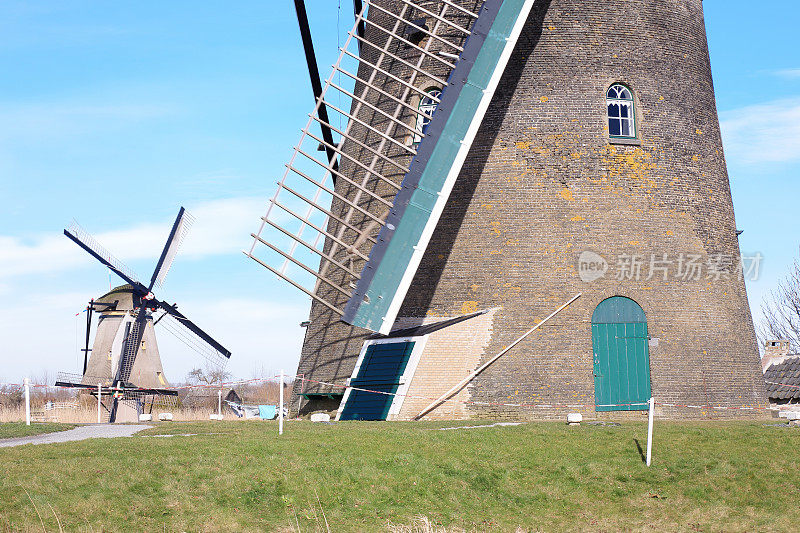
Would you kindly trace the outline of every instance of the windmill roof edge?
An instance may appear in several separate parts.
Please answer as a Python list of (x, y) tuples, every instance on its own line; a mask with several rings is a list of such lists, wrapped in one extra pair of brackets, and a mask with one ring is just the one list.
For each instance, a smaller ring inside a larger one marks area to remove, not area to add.
[(112, 295), (120, 293), (130, 293), (134, 292), (133, 287), (129, 284), (125, 284), (115, 287), (107, 292), (101, 296), (95, 299), (97, 301), (101, 301), (106, 298)]

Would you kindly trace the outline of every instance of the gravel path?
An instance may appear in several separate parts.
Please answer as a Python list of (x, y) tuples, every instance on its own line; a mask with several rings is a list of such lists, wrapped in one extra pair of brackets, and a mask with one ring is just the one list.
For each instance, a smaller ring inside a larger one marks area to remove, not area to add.
[(119, 424), (96, 424), (92, 425), (82, 426), (69, 430), (40, 435), (0, 440), (0, 448), (18, 446), (26, 444), (45, 444), (77, 441), (94, 438), (106, 438), (129, 437), (140, 431), (153, 427), (152, 425), (138, 424), (127, 425)]

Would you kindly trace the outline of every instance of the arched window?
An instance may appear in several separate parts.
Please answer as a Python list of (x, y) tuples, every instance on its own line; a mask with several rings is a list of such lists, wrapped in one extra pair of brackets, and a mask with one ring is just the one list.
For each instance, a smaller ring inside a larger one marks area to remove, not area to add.
[(418, 110), (426, 115), (417, 115), (417, 119), (415, 127), (416, 134), (413, 141), (416, 146), (422, 139), (422, 134), (424, 134), (431, 119), (428, 117), (431, 117), (435, 111), (442, 93), (441, 89), (434, 87), (426, 89), (425, 96), (421, 99), (418, 106)]
[(607, 101), (609, 134), (612, 137), (625, 138), (636, 138), (636, 130), (634, 100), (630, 89), (620, 84), (615, 84), (610, 87), (607, 92)]

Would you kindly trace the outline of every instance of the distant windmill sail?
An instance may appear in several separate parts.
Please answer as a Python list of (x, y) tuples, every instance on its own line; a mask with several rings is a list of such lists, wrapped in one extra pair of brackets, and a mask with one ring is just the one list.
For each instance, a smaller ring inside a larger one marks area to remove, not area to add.
[[(384, 333), (390, 330), (507, 62), (535, 0), (486, 0), (475, 13), (449, 0), (395, 3), (366, 0), (288, 164), (247, 255), (337, 314), (350, 324)], [(342, 129), (321, 118), (320, 108), (337, 113), (348, 122)], [(332, 129), (339, 137), (334, 146), (311, 131), (314, 126)], [(318, 154), (318, 148), (334, 150), (334, 158)], [(368, 47), (375, 53), (359, 53), (358, 47)], [(338, 101), (350, 101), (349, 113)]]
[(116, 258), (91, 235), (80, 226), (74, 219), (69, 228), (64, 230), (64, 234), (74, 242), (105, 265), (112, 272), (123, 278), (128, 283), (135, 284), (138, 277), (132, 270)]
[(171, 267), (173, 261), (186, 235), (194, 222), (194, 218), (182, 207), (181, 207), (169, 237), (168, 244), (164, 249), (154, 272), (151, 282), (151, 287), (155, 282), (159, 287), (163, 286), (163, 282)]

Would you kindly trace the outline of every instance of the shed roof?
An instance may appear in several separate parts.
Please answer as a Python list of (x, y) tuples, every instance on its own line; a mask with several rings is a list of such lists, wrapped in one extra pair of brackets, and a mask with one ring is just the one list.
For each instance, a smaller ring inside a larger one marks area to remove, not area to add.
[(770, 365), (764, 372), (764, 377), (769, 398), (776, 400), (783, 400), (800, 399), (800, 355), (795, 355), (785, 359), (781, 362)]
[(394, 330), (387, 335), (382, 335), (378, 333), (369, 336), (368, 339), (396, 338), (407, 337), (423, 336), (454, 325), (478, 316), (488, 313), (491, 309), (487, 309), (476, 312), (432, 323)]

